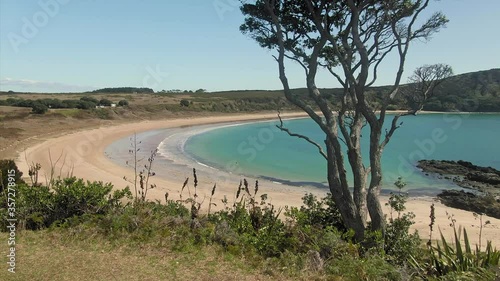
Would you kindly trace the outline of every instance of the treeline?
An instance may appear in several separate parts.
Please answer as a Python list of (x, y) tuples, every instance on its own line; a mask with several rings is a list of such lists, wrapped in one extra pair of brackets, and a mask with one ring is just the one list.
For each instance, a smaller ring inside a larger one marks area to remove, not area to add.
[(127, 87), (118, 87), (114, 88), (104, 88), (93, 91), (89, 93), (129, 93), (136, 94), (134, 93), (141, 94), (150, 94), (154, 93), (154, 90), (150, 88), (145, 88)]
[[(39, 99), (33, 100), (29, 99), (15, 98), (9, 98), (5, 100), (0, 100), (0, 105), (9, 106), (21, 107), (25, 107), (32, 108), (32, 112), (39, 114), (42, 114), (48, 111), (49, 108), (56, 109), (72, 108), (81, 109), (89, 109), (96, 108), (96, 106), (111, 106), (116, 103), (108, 99), (104, 99), (98, 100), (92, 97), (83, 97), (78, 100), (69, 99), (65, 100), (53, 99), (54, 98)], [(117, 105), (120, 106), (125, 106), (129, 104), (127, 100), (120, 100)]]
[[(432, 96), (423, 107), (423, 110), (449, 112), (459, 111), (466, 112), (500, 112), (500, 69), (492, 69), (490, 70), (467, 73), (450, 77), (436, 88)], [(225, 107), (219, 102), (215, 105), (209, 99), (204, 99), (203, 102), (210, 105), (204, 107), (209, 110), (224, 110), (242, 104), (246, 106), (250, 105), (252, 109), (262, 106), (262, 110), (277, 106), (273, 105), (276, 104), (283, 106), (292, 106), (287, 102), (281, 102), (285, 99), (282, 91), (242, 90), (238, 91), (215, 92), (203, 97), (210, 98), (219, 98), (227, 101)], [(372, 87), (367, 91), (371, 104), (376, 108), (380, 108), (383, 102), (383, 97), (391, 90), (391, 86), (381, 86), (377, 87)], [(335, 106), (340, 108), (343, 94), (343, 90), (339, 88), (321, 88), (320, 92), (324, 96)], [(388, 107), (389, 110), (405, 110), (409, 108), (409, 99), (404, 93), (406, 89), (407, 85), (401, 85), (400, 93), (396, 98)], [(314, 107), (314, 102), (310, 99), (307, 88), (297, 88), (292, 90), (292, 94), (303, 97), (304, 101)], [(199, 101), (203, 98), (197, 97), (193, 97), (192, 101)]]
[(438, 111), (460, 111), (483, 112), (500, 112), (500, 69), (491, 69), (491, 70), (468, 73), (451, 77), (442, 83), (436, 90), (433, 97), (428, 102), (424, 109)]
[[(491, 69), (493, 70), (482, 71), (469, 73), (453, 76), (442, 82), (434, 91), (432, 95), (424, 105), (423, 110), (431, 111), (452, 112), (458, 111), (463, 112), (500, 112), (500, 69)], [(382, 105), (382, 97), (390, 91), (390, 87), (386, 86), (374, 87), (369, 90), (367, 95), (372, 99), (372, 102), (375, 107)], [(388, 108), (390, 110), (405, 110), (409, 108), (409, 97), (404, 95), (407, 85), (402, 85), (400, 92), (401, 93)], [(323, 93), (329, 96), (332, 103), (340, 105), (342, 93), (341, 89), (324, 89)]]

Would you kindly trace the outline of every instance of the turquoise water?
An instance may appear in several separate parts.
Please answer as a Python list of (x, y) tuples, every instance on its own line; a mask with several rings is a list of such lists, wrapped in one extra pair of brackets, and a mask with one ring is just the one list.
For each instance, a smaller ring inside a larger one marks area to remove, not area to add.
[[(390, 143), (386, 146), (382, 160), (384, 175), (384, 189), (391, 189), (398, 176), (402, 176), (407, 183), (410, 190), (426, 193), (455, 186), (448, 181), (425, 175), (415, 167), (417, 160), (424, 159), (465, 160), (481, 166), (491, 166), (500, 170), (500, 114), (427, 114), (401, 118), (403, 125), (397, 130)], [(326, 183), (326, 162), (319, 154), (315, 147), (301, 139), (291, 137), (275, 128), (276, 122), (263, 122), (219, 128), (189, 138), (185, 145), (185, 151), (201, 163), (236, 174), (273, 179), (274, 181), (300, 185), (306, 184), (319, 185)], [(308, 119), (285, 120), (286, 127), (295, 132), (307, 135), (322, 144), (323, 134), (314, 122)], [(365, 128), (362, 140), (365, 148), (368, 143), (368, 128)], [(389, 126), (392, 115), (385, 124)], [(362, 152), (367, 160), (367, 151)]]

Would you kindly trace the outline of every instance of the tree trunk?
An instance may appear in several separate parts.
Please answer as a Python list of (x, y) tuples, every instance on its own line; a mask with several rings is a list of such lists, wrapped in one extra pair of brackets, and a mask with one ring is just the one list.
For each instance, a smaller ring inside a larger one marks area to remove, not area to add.
[(371, 220), (372, 230), (376, 231), (378, 230), (385, 234), (385, 219), (382, 208), (380, 202), (379, 197), (381, 189), (382, 177), (382, 170), (381, 163), (382, 149), (380, 146), (381, 129), (381, 125), (377, 124), (373, 126), (370, 124), (371, 128), (370, 141), (370, 153), (371, 175), (371, 179), (369, 188), (367, 196), (367, 205)]
[(366, 190), (367, 181), (366, 177), (367, 173), (362, 160), (360, 139), (363, 121), (360, 113), (356, 113), (355, 120), (349, 137), (350, 141), (346, 143), (348, 143), (348, 158), (351, 169), (353, 173), (353, 178), (354, 188), (353, 192), (354, 202), (360, 215), (360, 216), (366, 228), (367, 215)]
[(345, 177), (344, 164), (339, 165), (343, 159), (338, 157), (341, 151), (336, 150), (341, 147), (336, 147), (332, 142), (327, 140), (326, 143), (328, 159), (327, 166), (327, 172), (329, 187), (331, 193), (334, 201), (338, 208), (345, 225), (349, 229), (353, 229), (355, 233), (355, 237), (356, 241), (362, 241), (364, 238), (365, 224), (358, 211), (347, 185), (347, 181)]
[(380, 184), (374, 188), (370, 188), (367, 195), (367, 205), (369, 213), (371, 218), (371, 222), (372, 230), (377, 231), (381, 231), (385, 235), (385, 219), (381, 205), (379, 200), (380, 188)]

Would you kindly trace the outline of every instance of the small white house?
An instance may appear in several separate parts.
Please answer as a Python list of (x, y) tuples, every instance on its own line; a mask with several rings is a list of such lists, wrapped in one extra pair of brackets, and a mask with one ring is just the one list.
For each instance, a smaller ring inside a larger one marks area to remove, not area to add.
[(116, 105), (117, 104), (113, 103), (111, 105), (112, 108), (116, 107)]

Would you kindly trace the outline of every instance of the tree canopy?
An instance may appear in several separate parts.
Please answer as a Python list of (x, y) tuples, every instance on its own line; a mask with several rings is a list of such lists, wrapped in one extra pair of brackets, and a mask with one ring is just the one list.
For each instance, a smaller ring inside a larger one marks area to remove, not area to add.
[[(299, 136), (315, 146), (327, 161), (327, 178), (332, 195), (347, 226), (355, 231), (357, 240), (363, 240), (369, 212), (372, 229), (384, 232), (385, 220), (379, 200), (382, 177), (380, 158), (385, 147), (400, 124), (398, 119), (405, 115), (415, 114), (415, 109), (395, 116), (388, 131), (382, 132), (387, 110), (400, 90), (406, 58), (411, 42), (428, 40), (448, 22), (441, 12), (434, 13), (419, 26), (417, 19), (429, 5), (429, 0), (390, 0), (384, 1), (362, 0), (329, 1), (323, 0), (256, 0), (242, 5), (241, 10), (246, 17), (239, 30), (252, 38), (262, 47), (275, 51), (274, 59), (278, 62), (279, 76), (287, 99), (308, 114), (317, 124), (325, 134), (325, 147), (304, 136)], [(394, 69), (394, 82), (389, 91), (382, 94), (381, 103), (373, 103), (367, 95), (367, 89), (377, 81), (379, 66), (390, 52), (395, 52), (399, 59)], [(309, 100), (296, 95), (290, 88), (285, 65), (290, 62), (297, 63), (303, 68)], [(327, 97), (316, 84), (316, 77), (319, 71), (327, 71), (342, 87), (343, 93), (336, 102)], [(365, 125), (369, 125), (369, 166), (365, 166), (361, 152), (361, 130)], [(344, 158), (347, 158), (354, 177), (354, 189), (351, 195), (350, 184), (347, 179)], [(279, 128), (293, 136), (298, 136), (280, 125)], [(342, 144), (347, 145), (347, 152), (343, 151)]]

